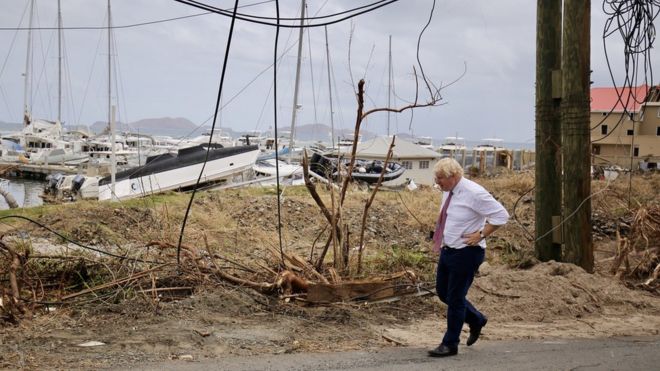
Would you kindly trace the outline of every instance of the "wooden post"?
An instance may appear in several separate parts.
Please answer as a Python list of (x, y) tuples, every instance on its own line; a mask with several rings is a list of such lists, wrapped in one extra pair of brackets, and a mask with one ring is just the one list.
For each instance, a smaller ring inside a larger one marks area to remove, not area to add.
[(590, 18), (591, 0), (564, 0), (562, 68), (562, 88), (561, 119), (563, 167), (563, 192), (564, 198), (563, 221), (563, 235), (565, 247), (565, 261), (574, 263), (589, 272), (593, 272), (594, 264), (591, 230), (590, 173), (590, 122), (589, 118), (590, 106)]
[(536, 110), (535, 114), (536, 128), (535, 153), (535, 221), (536, 231), (535, 253), (539, 260), (544, 261), (554, 260), (561, 261), (561, 245), (553, 242), (551, 231), (553, 227), (552, 220), (553, 216), (559, 216), (561, 212), (561, 174), (560, 151), (561, 143), (560, 96), (557, 92), (557, 86), (562, 80), (553, 79), (553, 72), (556, 76), (561, 66), (561, 22), (562, 0), (538, 0), (537, 4), (536, 71)]

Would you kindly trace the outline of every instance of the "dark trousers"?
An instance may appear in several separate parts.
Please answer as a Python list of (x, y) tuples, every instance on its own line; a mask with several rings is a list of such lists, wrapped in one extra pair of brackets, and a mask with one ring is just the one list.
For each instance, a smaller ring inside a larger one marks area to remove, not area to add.
[(460, 249), (442, 248), (437, 269), (436, 286), (436, 291), (441, 301), (447, 304), (447, 328), (442, 343), (450, 347), (458, 347), (460, 335), (464, 323), (467, 323), (470, 327), (481, 326), (486, 318), (466, 299), (467, 292), (473, 281), (474, 276), (484, 259), (484, 250), (479, 246), (470, 246)]

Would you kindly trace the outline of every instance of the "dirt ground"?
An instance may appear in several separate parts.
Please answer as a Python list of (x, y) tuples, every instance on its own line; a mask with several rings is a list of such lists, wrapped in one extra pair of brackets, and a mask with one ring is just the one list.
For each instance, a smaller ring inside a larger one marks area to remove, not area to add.
[[(429, 252), (430, 245), (425, 238), (437, 216), (440, 193), (432, 188), (400, 192), (382, 191), (377, 195), (366, 220), (363, 269), (359, 275), (355, 268), (362, 211), (370, 190), (355, 186), (349, 193), (343, 212), (350, 229), (351, 265), (342, 279), (360, 279), (407, 270), (414, 271), (420, 285), (419, 295), (378, 303), (352, 301), (312, 306), (302, 297), (264, 294), (199, 271), (162, 270), (130, 285), (121, 285), (65, 301), (62, 297), (144, 270), (147, 266), (122, 263), (83, 249), (25, 220), (3, 219), (2, 241), (20, 251), (30, 250), (30, 265), (25, 266), (26, 275), (40, 279), (33, 284), (31, 309), (17, 321), (0, 320), (0, 368), (59, 369), (91, 369), (170, 359), (196, 360), (223, 356), (359, 349), (406, 345), (435, 347), (444, 332), (444, 305), (431, 293), (436, 256)], [(660, 175), (636, 177), (631, 189), (624, 178), (615, 183), (594, 182), (592, 199), (596, 271), (592, 274), (568, 263), (538, 263), (533, 257), (534, 201), (532, 174), (508, 174), (500, 177), (475, 179), (493, 193), (512, 214), (512, 221), (488, 241), (487, 259), (467, 296), (490, 319), (482, 338), (492, 340), (660, 335), (660, 297), (657, 290), (643, 289), (644, 264), (657, 264), (660, 223), (652, 217), (659, 206)], [(186, 226), (184, 245), (199, 247), (226, 260), (218, 268), (255, 281), (272, 281), (275, 277), (267, 272), (277, 269), (279, 244), (277, 198), (274, 189), (244, 189), (198, 193)], [(36, 220), (67, 237), (106, 251), (172, 262), (175, 252), (144, 247), (152, 240), (176, 244), (189, 195), (168, 195), (116, 204), (81, 203), (22, 210), (20, 215)], [(283, 189), (280, 214), (285, 250), (314, 262), (327, 237), (324, 217), (303, 186)], [(613, 275), (611, 268), (622, 241), (638, 242), (635, 218), (645, 211), (644, 249), (637, 248)], [(176, 298), (149, 294), (149, 287), (190, 287), (190, 291)], [(326, 204), (334, 197), (329, 189), (319, 189)], [(329, 267), (335, 259), (331, 250), (326, 262)], [(7, 286), (6, 274), (0, 284)]]

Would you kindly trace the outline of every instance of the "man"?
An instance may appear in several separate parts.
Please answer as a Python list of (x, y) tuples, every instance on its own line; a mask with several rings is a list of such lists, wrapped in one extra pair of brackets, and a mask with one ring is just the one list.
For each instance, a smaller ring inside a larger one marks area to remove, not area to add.
[(467, 292), (480, 265), (484, 259), (486, 244), (485, 239), (507, 222), (509, 215), (503, 206), (487, 191), (483, 187), (472, 181), (463, 177), (463, 169), (455, 159), (443, 158), (434, 166), (435, 182), (443, 191), (441, 210), (433, 237), (434, 245), (434, 252), (441, 252), (437, 268), (436, 290), (440, 300), (447, 304), (447, 329), (440, 345), (429, 352), (429, 356), (438, 357), (457, 355), (460, 334), (464, 323), (468, 324), (470, 332), (467, 342), (468, 347), (478, 341), (482, 328), (487, 324), (487, 317), (478, 311), (466, 298)]

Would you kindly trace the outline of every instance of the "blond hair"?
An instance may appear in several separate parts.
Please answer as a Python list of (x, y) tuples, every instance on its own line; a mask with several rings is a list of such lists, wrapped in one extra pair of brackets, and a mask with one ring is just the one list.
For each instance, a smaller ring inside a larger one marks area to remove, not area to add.
[(434, 169), (434, 173), (436, 176), (447, 177), (457, 176), (457, 175), (462, 177), (464, 174), (463, 168), (461, 166), (456, 160), (452, 158), (447, 157), (441, 159), (435, 164)]

